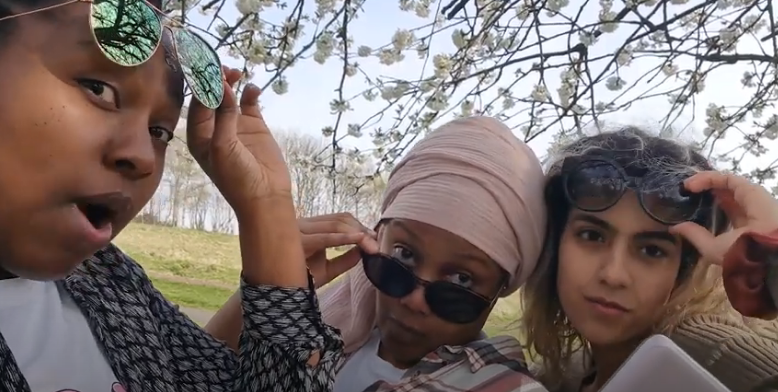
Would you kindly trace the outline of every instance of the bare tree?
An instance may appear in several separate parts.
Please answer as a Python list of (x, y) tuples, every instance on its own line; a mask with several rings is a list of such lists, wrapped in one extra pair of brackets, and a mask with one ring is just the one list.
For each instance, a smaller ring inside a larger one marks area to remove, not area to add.
[(296, 132), (274, 132), (285, 157), (293, 184), (293, 196), (298, 216), (311, 216), (321, 213), (323, 208), (321, 195), (325, 190), (326, 179), (322, 170), (317, 170), (314, 159), (324, 146), (325, 142), (320, 138)]
[[(602, 118), (642, 105), (651, 105), (656, 128), (690, 128), (698, 105), (706, 107), (704, 136), (696, 142), (724, 168), (741, 172), (762, 183), (775, 177), (778, 158), (754, 165), (744, 165), (748, 158), (764, 158), (771, 140), (778, 138), (778, 119), (774, 109), (778, 94), (776, 3), (770, 0), (598, 0), (396, 0), (400, 9), (418, 16), (419, 25), (401, 27), (380, 46), (366, 46), (348, 28), (367, 8), (367, 0), (318, 0), (314, 3), (267, 0), (191, 0), (184, 11), (196, 10), (212, 17), (210, 24), (197, 27), (245, 64), (246, 75), (262, 70), (264, 88), (283, 95), (290, 88), (285, 71), (302, 61), (341, 63), (341, 75), (329, 75), (340, 81), (330, 103), (334, 119), (321, 130), (331, 147), (317, 155), (318, 165), (326, 165), (335, 173), (341, 155), (365, 153), (350, 149), (344, 139), (369, 133), (375, 141), (376, 173), (387, 170), (419, 136), (451, 116), (482, 114), (498, 117), (513, 127), (528, 142), (548, 132), (556, 143), (567, 140), (590, 128), (597, 128)], [(412, 57), (421, 59), (417, 77), (400, 79), (373, 74), (359, 64), (360, 59), (376, 58), (383, 66), (392, 66)], [(701, 98), (708, 86), (723, 78), (739, 78), (744, 92), (737, 103), (728, 97)], [(383, 102), (383, 108), (358, 121), (346, 124), (346, 116), (356, 100)], [(239, 16), (226, 21), (221, 12), (227, 8), (237, 9)], [(361, 93), (347, 96), (345, 86), (364, 85)], [(443, 40), (454, 45), (452, 51), (435, 50)], [(168, 7), (181, 15), (181, 1), (170, 1)], [(660, 100), (664, 105), (658, 110), (652, 109)]]
[(211, 225), (210, 224), (211, 231), (231, 234), (235, 232), (236, 224), (236, 218), (233, 210), (222, 196), (217, 192), (211, 192), (211, 197), (209, 201), (209, 214)]

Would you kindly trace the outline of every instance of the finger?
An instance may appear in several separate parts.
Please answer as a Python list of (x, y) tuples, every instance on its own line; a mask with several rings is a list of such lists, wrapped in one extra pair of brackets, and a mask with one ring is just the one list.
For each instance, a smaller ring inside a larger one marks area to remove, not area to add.
[(343, 274), (355, 266), (361, 258), (360, 247), (354, 247), (343, 254), (334, 258), (327, 263), (327, 272), (328, 282)]
[(713, 193), (719, 208), (723, 211), (727, 218), (734, 227), (737, 228), (744, 226), (748, 223), (748, 217), (745, 211), (736, 201), (732, 192), (730, 191), (714, 190)]
[(237, 98), (232, 86), (240, 79), (240, 73), (228, 68), (225, 73), (224, 98), (220, 106), (216, 109), (211, 144), (218, 150), (220, 146), (223, 147), (235, 141), (237, 137), (238, 122), (240, 117), (240, 111)]
[(371, 236), (375, 237), (376, 233), (371, 229), (362, 224), (359, 220), (350, 213), (341, 213), (336, 215), (337, 219), (342, 222), (354, 227)]
[[(205, 106), (194, 97), (190, 102), (187, 114), (186, 123), (187, 143), (190, 147), (195, 146), (197, 150), (203, 150), (205, 146), (209, 145), (214, 131), (215, 111)], [(223, 74), (224, 88), (227, 88), (226, 72), (230, 68), (222, 67)]]
[(240, 100), (240, 104), (241, 114), (258, 118), (264, 122), (259, 106), (259, 97), (261, 94), (260, 88), (250, 83), (243, 90)]
[(345, 213), (343, 214), (333, 214), (326, 216), (307, 219), (303, 219), (298, 222), (301, 232), (306, 233), (334, 233), (361, 232), (374, 237), (375, 233), (363, 225), (350, 214)]
[(774, 201), (769, 193), (762, 187), (749, 181), (746, 178), (732, 174), (715, 171), (704, 171), (696, 174), (685, 181), (685, 186), (689, 191), (697, 193), (708, 190), (730, 191), (738, 205), (744, 208), (749, 207), (758, 207), (771, 205)]
[(335, 213), (319, 215), (314, 216), (310, 217), (302, 218), (299, 221), (303, 223), (308, 222), (332, 221), (341, 220), (347, 221), (349, 220), (358, 221), (351, 213), (345, 212)]
[(302, 237), (303, 246), (306, 254), (308, 254), (329, 248), (350, 245), (358, 245), (366, 234), (359, 232), (353, 232), (351, 233), (327, 233), (305, 234)]
[(358, 244), (359, 247), (366, 252), (372, 254), (380, 252), (380, 246), (377, 240), (373, 237), (367, 234), (366, 234)]
[(724, 253), (727, 249), (720, 249), (715, 236), (708, 230), (696, 223), (692, 222), (686, 222), (670, 227), (671, 233), (680, 235), (695, 247), (702, 257), (715, 264), (721, 264)]

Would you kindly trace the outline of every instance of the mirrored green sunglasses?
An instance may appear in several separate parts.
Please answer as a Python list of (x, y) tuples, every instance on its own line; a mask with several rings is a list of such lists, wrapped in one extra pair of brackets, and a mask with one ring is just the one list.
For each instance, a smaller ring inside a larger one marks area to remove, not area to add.
[(173, 45), (186, 81), (195, 98), (208, 108), (215, 109), (221, 104), (224, 94), (223, 75), (220, 61), (214, 49), (200, 36), (185, 29), (162, 24), (163, 13), (145, 0), (72, 0), (60, 4), (3, 18), (0, 21), (31, 14), (74, 3), (90, 3), (90, 25), (95, 41), (100, 49), (109, 60), (121, 66), (130, 67), (141, 65), (152, 57), (162, 41), (163, 29), (169, 29), (173, 38)]

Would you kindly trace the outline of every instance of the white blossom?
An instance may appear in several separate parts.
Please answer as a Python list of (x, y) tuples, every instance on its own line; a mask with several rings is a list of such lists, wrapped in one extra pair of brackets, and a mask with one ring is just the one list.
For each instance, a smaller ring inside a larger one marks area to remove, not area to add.
[(621, 78), (617, 76), (613, 76), (608, 78), (606, 82), (606, 86), (609, 90), (613, 91), (617, 91), (622, 89), (625, 86), (626, 82)]
[(548, 92), (545, 86), (541, 85), (536, 85), (533, 89), (531, 96), (534, 101), (540, 102), (544, 102), (548, 100)]
[(358, 47), (357, 52), (358, 56), (361, 57), (367, 57), (371, 55), (372, 51), (373, 50), (369, 47), (364, 45), (362, 45)]

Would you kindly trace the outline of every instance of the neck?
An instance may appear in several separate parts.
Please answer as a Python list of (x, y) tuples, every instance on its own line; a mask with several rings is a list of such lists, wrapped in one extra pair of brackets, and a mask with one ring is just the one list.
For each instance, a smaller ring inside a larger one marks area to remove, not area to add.
[(600, 390), (632, 353), (642, 340), (639, 340), (616, 345), (598, 346), (592, 345), (591, 348), (592, 357), (596, 373), (594, 380), (590, 389), (596, 391)]

